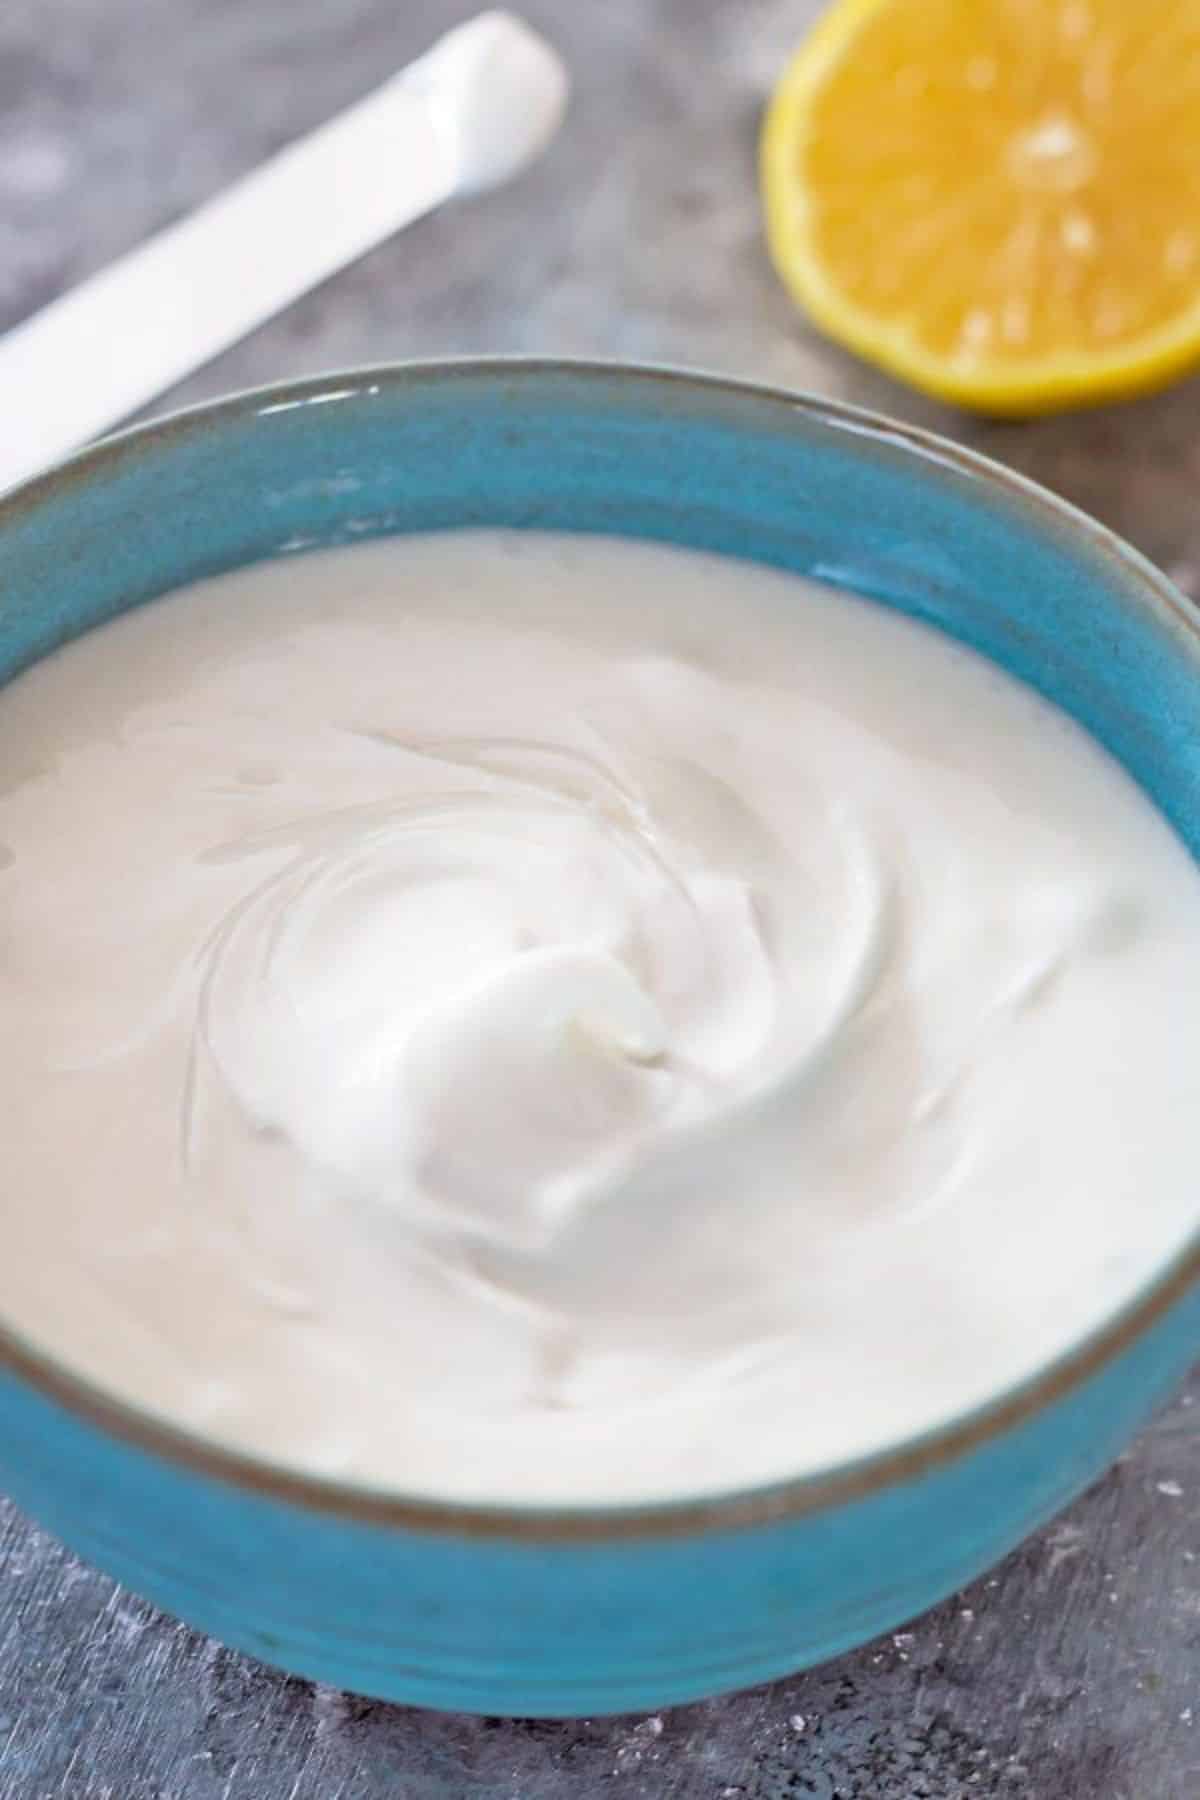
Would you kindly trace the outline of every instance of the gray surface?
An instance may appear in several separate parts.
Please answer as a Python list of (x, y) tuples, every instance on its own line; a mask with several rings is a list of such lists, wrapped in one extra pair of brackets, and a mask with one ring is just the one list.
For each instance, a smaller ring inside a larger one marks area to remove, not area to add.
[[(669, 1800), (971, 1800), (1194, 1800), (1200, 1793), (1200, 1410), (1184, 1398), (1088, 1497), (991, 1577), (902, 1634), (810, 1675), (748, 1695), (653, 1718), (563, 1725), (437, 1717), (355, 1701), (268, 1673), (165, 1620), (79, 1565), (11, 1511), (0, 1510), (0, 1798), (15, 1800), (543, 1800), (613, 1794)], [(528, 9), (571, 57), (578, 88), (570, 125), (548, 161), (509, 192), (426, 221), (191, 381), (182, 399), (345, 362), (456, 351), (518, 350), (613, 354), (699, 363), (851, 397), (965, 437), (1080, 501), (1134, 540), (1200, 596), (1200, 386), (1118, 410), (1031, 426), (972, 425), (904, 392), (820, 343), (797, 321), (763, 260), (753, 183), (755, 125), (766, 83), (816, 7), (807, 0), (529, 0)], [(366, 89), (470, 9), (460, 0), (6, 0), (0, 15), (0, 328)]]

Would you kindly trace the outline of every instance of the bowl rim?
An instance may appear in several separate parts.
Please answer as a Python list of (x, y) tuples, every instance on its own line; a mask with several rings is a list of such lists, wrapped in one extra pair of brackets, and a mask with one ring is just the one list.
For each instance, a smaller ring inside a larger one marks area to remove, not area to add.
[[(87, 1424), (156, 1458), (269, 1500), (370, 1525), (529, 1544), (670, 1538), (791, 1520), (869, 1498), (942, 1469), (1065, 1398), (1139, 1340), (1200, 1281), (1200, 1220), (1192, 1233), (1131, 1297), (1030, 1375), (924, 1431), (806, 1474), (730, 1490), (643, 1501), (550, 1503), (461, 1501), (322, 1475), (229, 1445), (127, 1400), (66, 1365), (0, 1318), (0, 1374), (16, 1377)], [(603, 359), (517, 355), (447, 357), (376, 363), (256, 386), (181, 408), (107, 436), (0, 496), (0, 558), (3, 530), (44, 506), (66, 499), (95, 477), (233, 419), (253, 419), (314, 404), (335, 404), (452, 380), (563, 379), (602, 389), (644, 390), (663, 399), (689, 399), (718, 416), (722, 403), (794, 420), (863, 440), (923, 469), (933, 479), (966, 478), (1097, 560), (1130, 600), (1171, 631), (1200, 674), (1200, 613), (1148, 559), (1099, 521), (1016, 471), (934, 432), (856, 406), (779, 386), (684, 366)]]

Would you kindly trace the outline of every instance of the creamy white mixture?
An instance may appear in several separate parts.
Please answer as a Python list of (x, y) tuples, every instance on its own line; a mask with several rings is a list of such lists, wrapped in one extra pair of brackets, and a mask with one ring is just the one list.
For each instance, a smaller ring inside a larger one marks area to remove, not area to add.
[(42, 662), (0, 696), (0, 1013), (3, 1020), (1, 1317), (102, 1384), (173, 1419), (292, 1464), (408, 1490), (463, 1498), (616, 1501), (724, 1489), (810, 1470), (923, 1429), (1031, 1371), (1130, 1294), (1195, 1226), (1200, 1073), (1200, 876), (1147, 799), (1077, 727), (979, 658), (871, 603), (730, 561), (614, 541), (479, 531), (308, 556), (233, 575), (125, 616)]

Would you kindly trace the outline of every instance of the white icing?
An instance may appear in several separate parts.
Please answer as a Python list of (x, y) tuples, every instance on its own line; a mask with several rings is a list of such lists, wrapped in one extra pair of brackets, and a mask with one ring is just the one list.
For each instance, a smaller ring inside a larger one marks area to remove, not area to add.
[(620, 542), (475, 532), (316, 555), (223, 578), (94, 632), (20, 678), (0, 699), (0, 910), (7, 1221), (0, 1313), (49, 1349), (131, 1399), (268, 1456), (382, 1485), (463, 1498), (616, 1501), (729, 1488), (813, 1469), (920, 1430), (1030, 1372), (1127, 1297), (1195, 1226), (1192, 1147), (1199, 1092), (1200, 880), (1182, 848), (1131, 782), (1070, 722), (968, 652), (873, 605), (757, 568)]

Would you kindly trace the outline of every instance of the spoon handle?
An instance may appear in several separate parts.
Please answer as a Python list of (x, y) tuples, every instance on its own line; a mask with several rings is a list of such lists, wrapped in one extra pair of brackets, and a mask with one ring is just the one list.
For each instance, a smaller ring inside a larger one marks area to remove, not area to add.
[[(0, 403), (5, 427), (0, 447), (0, 494), (117, 423), (322, 281), (454, 194), (504, 179), (541, 148), (560, 117), (565, 81), (558, 59), (520, 20), (490, 12), (455, 30), (385, 84), (203, 205), (0, 338)], [(544, 128), (530, 130), (541, 99)], [(479, 144), (495, 148), (481, 163)]]

